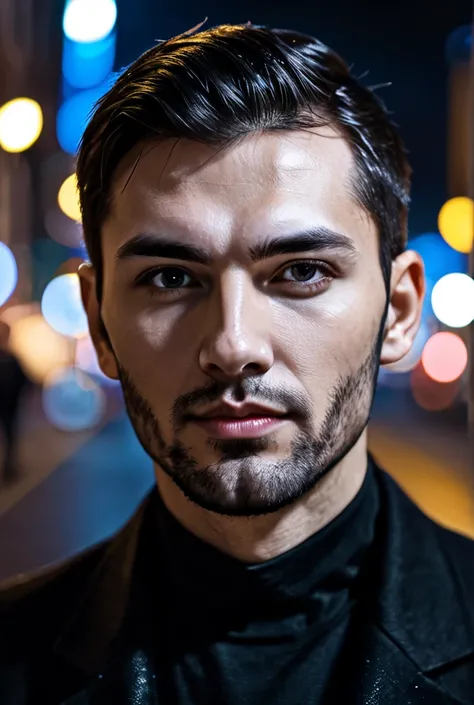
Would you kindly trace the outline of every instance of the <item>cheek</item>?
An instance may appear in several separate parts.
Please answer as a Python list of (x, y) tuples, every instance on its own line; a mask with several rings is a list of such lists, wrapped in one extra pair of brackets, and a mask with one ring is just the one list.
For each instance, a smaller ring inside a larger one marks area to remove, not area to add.
[(306, 380), (317, 387), (321, 393), (325, 390), (329, 391), (340, 376), (356, 373), (371, 351), (377, 337), (383, 312), (383, 302), (377, 294), (377, 288), (372, 289), (372, 297), (365, 287), (357, 287), (351, 283), (341, 280), (336, 282), (333, 288), (318, 298), (303, 304), (299, 302), (290, 309), (287, 305), (275, 318), (281, 322), (277, 325), (279, 354), (289, 368), (306, 384)]
[(120, 363), (129, 373), (140, 390), (152, 405), (168, 405), (174, 401), (178, 395), (193, 388), (196, 382), (196, 355), (191, 345), (193, 338), (188, 326), (180, 324), (176, 317), (146, 313), (132, 314), (126, 319), (123, 315), (113, 333), (113, 344)]

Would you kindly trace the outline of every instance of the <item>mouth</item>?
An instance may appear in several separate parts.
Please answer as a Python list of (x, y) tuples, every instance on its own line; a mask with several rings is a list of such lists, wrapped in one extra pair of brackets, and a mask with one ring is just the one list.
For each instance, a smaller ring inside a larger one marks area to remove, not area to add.
[(244, 417), (216, 416), (211, 418), (199, 417), (190, 417), (190, 421), (197, 425), (213, 438), (227, 439), (234, 438), (256, 438), (264, 436), (274, 431), (279, 427), (291, 420), (291, 414), (277, 416), (252, 414)]

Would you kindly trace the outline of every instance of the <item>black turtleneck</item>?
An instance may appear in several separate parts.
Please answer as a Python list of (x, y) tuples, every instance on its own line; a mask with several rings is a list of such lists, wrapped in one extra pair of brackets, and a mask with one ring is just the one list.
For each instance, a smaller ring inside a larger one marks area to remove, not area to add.
[(342, 513), (325, 527), (298, 546), (271, 560), (257, 564), (247, 564), (228, 556), (197, 538), (182, 527), (158, 499), (159, 587), (156, 602), (157, 618), (152, 632), (157, 635), (156, 652), (160, 705), (323, 705), (326, 691), (334, 675), (334, 664), (343, 647), (358, 594), (363, 587), (358, 579), (362, 562), (373, 540), (378, 506), (378, 490), (370, 463), (361, 490)]

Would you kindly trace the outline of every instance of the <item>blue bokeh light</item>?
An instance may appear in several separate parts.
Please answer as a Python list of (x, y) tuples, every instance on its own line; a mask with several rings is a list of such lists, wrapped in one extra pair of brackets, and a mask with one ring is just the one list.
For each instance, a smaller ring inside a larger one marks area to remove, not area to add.
[(18, 279), (18, 267), (14, 255), (8, 246), (4, 243), (0, 241), (0, 306), (2, 306), (9, 298), (14, 291), (16, 287)]
[(88, 332), (88, 324), (87, 317), (82, 304), (79, 280), (77, 274), (64, 274), (53, 279), (47, 286), (44, 291), (41, 302), (41, 311), (48, 324), (59, 333), (66, 336), (80, 337)]
[(463, 25), (451, 32), (446, 42), (445, 49), (446, 58), (449, 63), (464, 62), (469, 61), (472, 50), (473, 34), (473, 29), (472, 25)]
[(468, 255), (455, 250), (445, 241), (439, 233), (426, 233), (409, 240), (408, 244), (408, 248), (416, 251), (422, 256), (425, 263), (426, 273), (429, 278), (436, 281), (447, 274), (454, 272), (467, 273), (468, 269)]
[(71, 97), (64, 102), (60, 108), (57, 115), (57, 135), (58, 141), (62, 149), (69, 154), (75, 155), (77, 151), (83, 132), (89, 121), (96, 102), (108, 91), (111, 86), (111, 82), (107, 80), (93, 88), (82, 91)]
[(442, 237), (439, 233), (428, 233), (416, 237), (408, 241), (408, 248), (416, 251), (422, 256), (425, 266), (426, 290), (423, 313), (424, 316), (433, 316), (431, 304), (431, 293), (437, 281), (447, 274), (454, 272), (468, 273), (468, 255), (454, 250)]
[(113, 33), (107, 37), (97, 42), (89, 43), (78, 43), (64, 38), (62, 67), (63, 75), (68, 84), (77, 89), (86, 89), (94, 87), (104, 81), (112, 70), (115, 58), (116, 40), (116, 35)]
[(80, 370), (71, 367), (54, 374), (52, 378), (48, 379), (43, 389), (42, 396), (44, 412), (50, 423), (60, 430), (69, 431), (81, 431), (93, 428), (100, 422), (105, 411), (105, 395), (99, 386), (90, 377)]

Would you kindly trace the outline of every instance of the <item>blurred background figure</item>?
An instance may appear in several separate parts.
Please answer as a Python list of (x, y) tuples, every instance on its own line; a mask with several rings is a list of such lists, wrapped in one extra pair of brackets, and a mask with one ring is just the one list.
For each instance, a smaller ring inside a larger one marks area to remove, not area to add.
[[(182, 33), (208, 17), (207, 26), (247, 22), (294, 29), (317, 37), (347, 58), (355, 74), (387, 104), (407, 146), (413, 170), (408, 247), (417, 250), (425, 261), (427, 289), (422, 325), (412, 352), (401, 362), (381, 369), (370, 427), (370, 447), (374, 455), (427, 514), (448, 527), (474, 537), (473, 459), (468, 445), (468, 404), (474, 396), (472, 337), (474, 313), (474, 282), (469, 264), (474, 228), (474, 205), (469, 181), (470, 157), (474, 152), (470, 90), (473, 11), (471, 0), (447, 4), (440, 13), (433, 13), (429, 0), (357, 3), (347, 0), (308, 4), (307, 0), (276, 4), (273, 0), (229, 0), (224, 4), (184, 0), (1, 0), (0, 5), (0, 332), (0, 407), (2, 434), (9, 438), (18, 429), (14, 456), (8, 443), (6, 475), (17, 480), (0, 488), (0, 580), (59, 561), (109, 536), (125, 522), (154, 481), (152, 469), (125, 416), (120, 388), (103, 376), (98, 366), (80, 299), (77, 267), (85, 257), (76, 185), (76, 151), (94, 105), (133, 60), (157, 41)], [(19, 395), (25, 378), (32, 382), (30, 394)]]
[(28, 380), (22, 367), (16, 356), (9, 350), (8, 345), (10, 334), (10, 327), (4, 322), (0, 320), (0, 414), (1, 446), (3, 446), (3, 461), (0, 466), (2, 471), (1, 476), (4, 482), (10, 482), (15, 480), (19, 473), (19, 469), (15, 455), (17, 448), (16, 442), (19, 424), (19, 413), (21, 409), (21, 403), (24, 397), (24, 393), (28, 385)]

